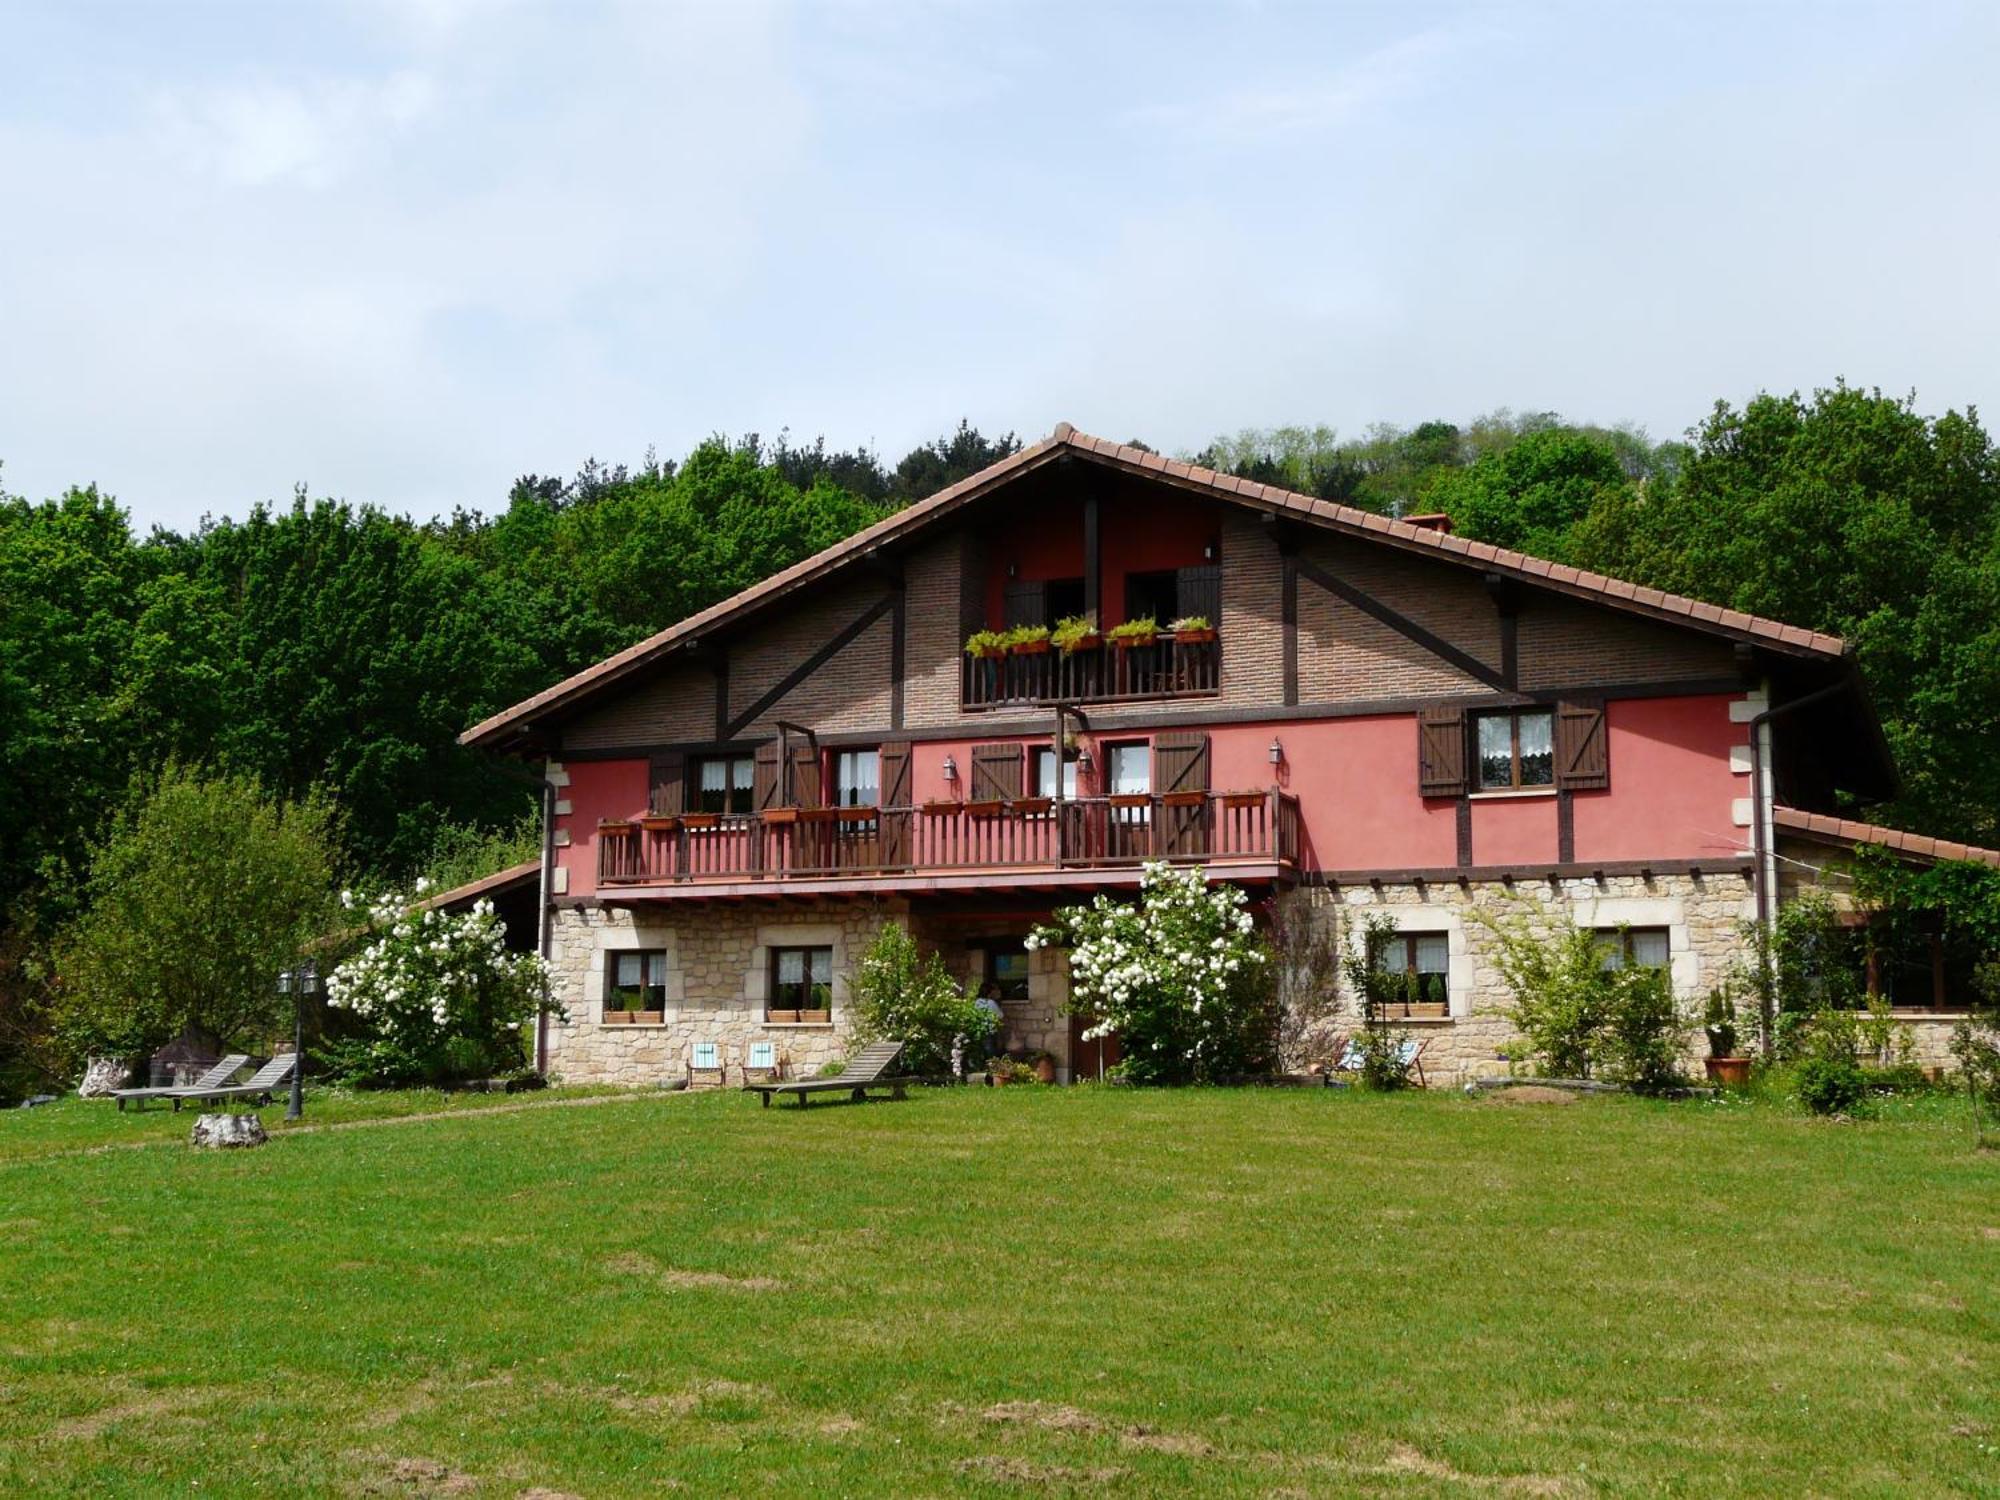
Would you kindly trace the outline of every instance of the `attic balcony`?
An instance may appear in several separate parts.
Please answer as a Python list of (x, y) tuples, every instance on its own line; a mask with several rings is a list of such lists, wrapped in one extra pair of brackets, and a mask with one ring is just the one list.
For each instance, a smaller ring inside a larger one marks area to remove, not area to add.
[(688, 814), (604, 823), (597, 830), (597, 885), (606, 896), (728, 896), (882, 893), (1133, 883), (1142, 864), (1154, 860), (1200, 865), (1216, 876), (1256, 882), (1290, 882), (1298, 872), (1302, 834), (1298, 798), (1276, 789), (1115, 795), (1072, 799), (1025, 798), (1009, 802), (936, 802), (910, 807), (783, 808), (754, 814)]
[(1220, 642), (1215, 631), (1178, 635), (1164, 631), (1148, 642), (1124, 642), (1107, 638), (1066, 653), (1044, 641), (1027, 653), (1018, 648), (1001, 657), (963, 657), (961, 704), (966, 711), (1057, 704), (1216, 697), (1220, 691)]

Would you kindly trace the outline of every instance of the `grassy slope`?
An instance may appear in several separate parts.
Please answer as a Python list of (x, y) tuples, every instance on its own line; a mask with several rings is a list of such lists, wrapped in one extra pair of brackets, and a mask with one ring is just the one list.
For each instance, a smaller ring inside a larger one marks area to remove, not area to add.
[(669, 1479), (695, 1492), (971, 1493), (1114, 1485), (1124, 1493), (2000, 1493), (2000, 1164), (1939, 1119), (1832, 1127), (1760, 1109), (1601, 1102), (1517, 1109), (1456, 1097), (1018, 1090), (920, 1093), (904, 1104), (761, 1112), (743, 1096), (662, 1097), (296, 1137), (250, 1154), (200, 1155), (177, 1148), (22, 1157), (0, 1118), (0, 1492), (150, 1495), (200, 1479), (202, 1493), (654, 1494)]

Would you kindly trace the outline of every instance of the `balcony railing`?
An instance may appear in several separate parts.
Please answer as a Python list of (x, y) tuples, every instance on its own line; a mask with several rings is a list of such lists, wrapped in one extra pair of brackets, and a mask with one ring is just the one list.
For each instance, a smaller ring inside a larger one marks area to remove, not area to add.
[(1250, 862), (1297, 866), (1300, 838), (1299, 806), (1292, 794), (1270, 791), (1200, 792), (986, 803), (949, 802), (898, 808), (785, 809), (763, 814), (697, 814), (605, 824), (598, 831), (598, 884), (605, 886), (757, 881), (962, 870), (1082, 870), (1135, 865), (1153, 859), (1203, 863)]
[(1061, 702), (1086, 702), (1212, 696), (1220, 690), (1220, 642), (1211, 634), (1203, 639), (1186, 639), (1164, 633), (1148, 643), (1122, 645), (1107, 639), (1097, 646), (1066, 653), (1054, 648), (1042, 653), (991, 658), (965, 656), (962, 660), (962, 706), (968, 709)]

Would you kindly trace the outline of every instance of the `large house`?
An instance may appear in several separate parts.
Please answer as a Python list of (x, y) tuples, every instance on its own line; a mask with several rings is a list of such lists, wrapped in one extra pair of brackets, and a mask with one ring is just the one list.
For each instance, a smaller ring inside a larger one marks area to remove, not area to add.
[[(1433, 1082), (1498, 1070), (1509, 1033), (1477, 909), (1540, 908), (1603, 933), (1611, 960), (1663, 966), (1690, 1001), (1718, 982), (1801, 877), (1880, 831), (1834, 818), (1836, 794), (1890, 796), (1895, 769), (1852, 660), (1839, 639), (1465, 540), (1442, 517), (1393, 520), (1175, 462), (1060, 425), (1050, 437), (475, 726), (463, 741), (546, 764), (549, 847), (543, 874), (544, 939), (566, 1013), (538, 1041), (547, 1070), (566, 1079), (640, 1082), (755, 1061), (802, 1074), (843, 1053), (855, 961), (884, 922), (901, 922), (969, 979), (998, 987), (1011, 1047), (1052, 1052), (1063, 1078), (1091, 1077), (1116, 1056), (1068, 1014), (1063, 955), (1025, 950), (1022, 939), (1054, 906), (1135, 888), (1145, 860), (1188, 861), (1263, 898), (1301, 889), (1326, 921), (1386, 912), (1401, 934), (1376, 960), (1420, 974), (1408, 1024), (1424, 1031)], [(972, 634), (1077, 617), (1161, 627), (990, 657), (966, 652)], [(1942, 988), (1916, 1009), (1944, 1010)]]

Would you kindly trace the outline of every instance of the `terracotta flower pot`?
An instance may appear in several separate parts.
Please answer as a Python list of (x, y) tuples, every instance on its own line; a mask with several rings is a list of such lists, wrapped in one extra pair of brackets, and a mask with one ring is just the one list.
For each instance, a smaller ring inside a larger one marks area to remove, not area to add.
[(1115, 648), (1122, 651), (1144, 646), (1152, 646), (1158, 637), (1153, 635), (1136, 636), (1132, 635), (1113, 635), (1110, 639)]
[(1061, 647), (1064, 655), (1073, 655), (1096, 650), (1102, 647), (1104, 637), (1098, 633), (1090, 633), (1081, 636)]
[(1743, 1087), (1748, 1083), (1752, 1060), (1747, 1057), (1709, 1057), (1704, 1061), (1708, 1078), (1724, 1087), (1735, 1088)]
[(712, 812), (686, 813), (681, 821), (690, 829), (704, 829), (718, 826), (721, 814)]
[(1048, 639), (1015, 643), (1010, 649), (1012, 654), (1018, 656), (1035, 656), (1048, 654), (1052, 646)]
[(1175, 634), (1176, 641), (1182, 644), (1191, 644), (1212, 643), (1217, 637), (1217, 631), (1212, 629), (1183, 630)]
[(1039, 1081), (1045, 1084), (1052, 1084), (1056, 1082), (1057, 1074), (1056, 1065), (1052, 1057), (1042, 1056), (1037, 1059), (1035, 1063), (1036, 1075)]

